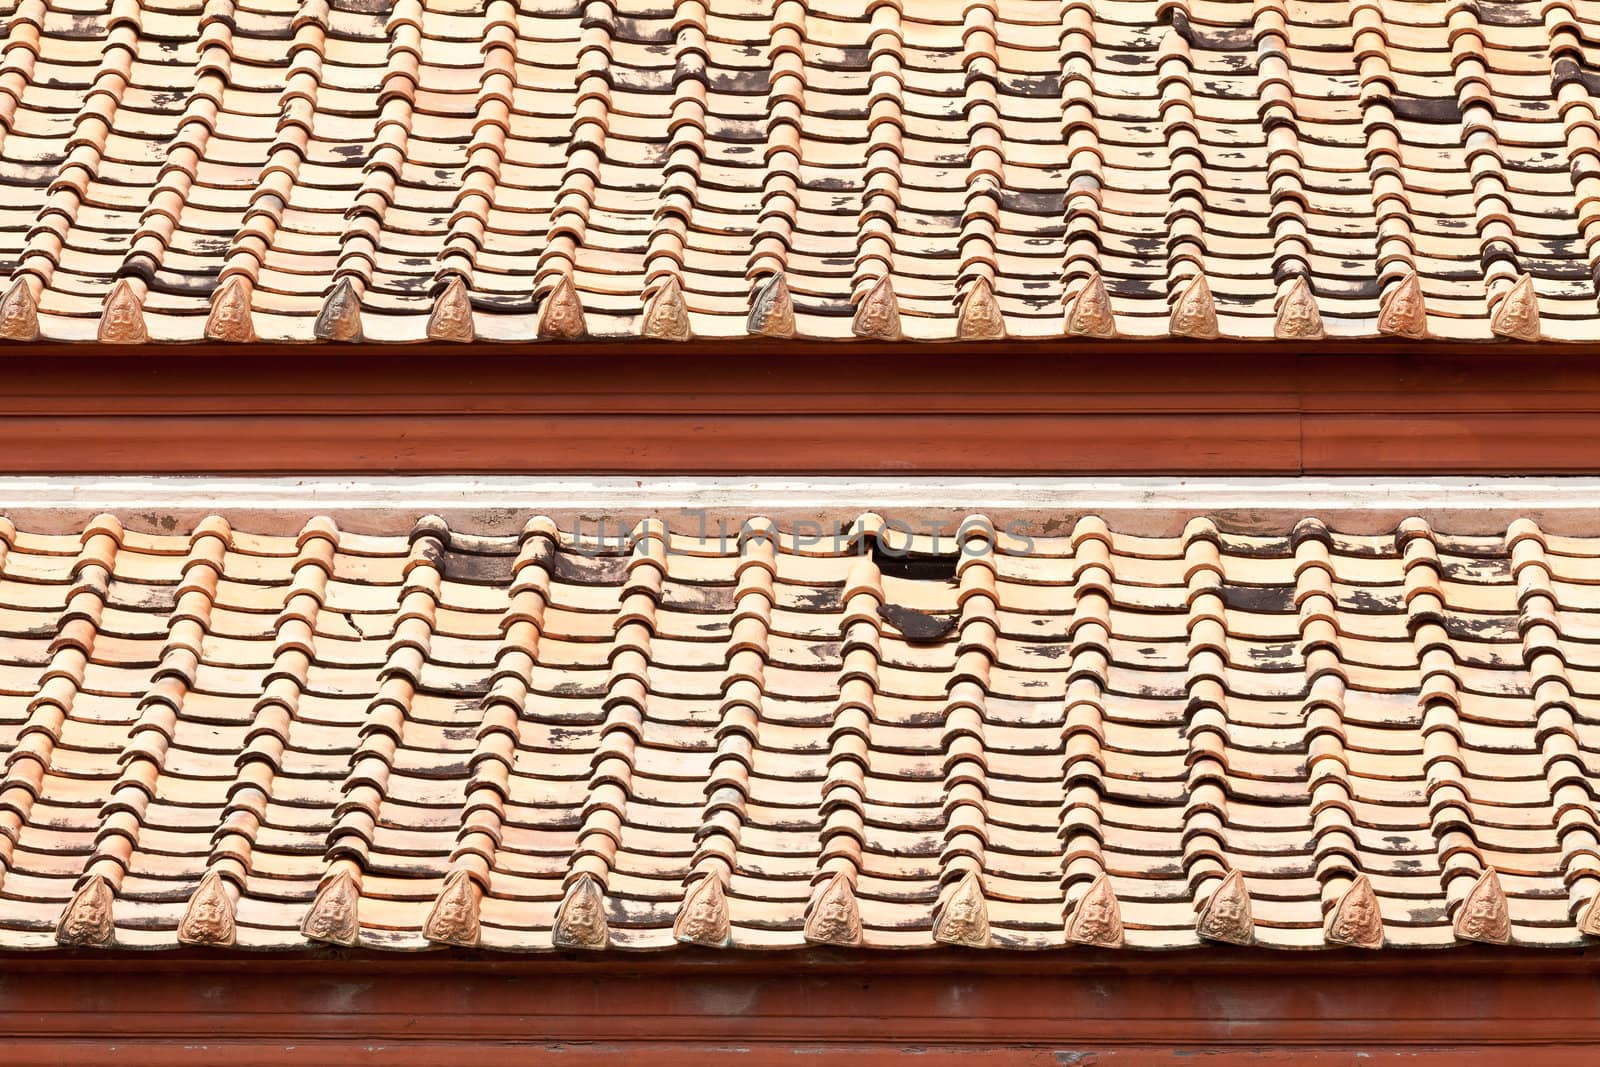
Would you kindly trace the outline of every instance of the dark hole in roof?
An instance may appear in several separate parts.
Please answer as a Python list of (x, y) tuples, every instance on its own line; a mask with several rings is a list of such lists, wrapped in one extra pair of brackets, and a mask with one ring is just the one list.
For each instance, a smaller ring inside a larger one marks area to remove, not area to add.
[(958, 553), (954, 551), (943, 553), (919, 552), (885, 545), (881, 540), (873, 542), (872, 558), (882, 574), (893, 577), (916, 580), (955, 582)]

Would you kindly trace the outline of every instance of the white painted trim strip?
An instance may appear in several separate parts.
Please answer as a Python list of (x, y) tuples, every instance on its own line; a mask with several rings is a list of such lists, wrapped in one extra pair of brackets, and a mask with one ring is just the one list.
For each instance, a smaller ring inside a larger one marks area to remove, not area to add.
[(189, 527), (205, 514), (220, 513), (264, 531), (293, 528), (313, 514), (330, 514), (348, 528), (394, 533), (419, 515), (433, 513), (474, 532), (510, 532), (532, 514), (548, 514), (562, 524), (579, 520), (694, 517), (835, 520), (869, 510), (910, 522), (955, 522), (979, 511), (998, 521), (1021, 517), (1069, 518), (1095, 512), (1130, 532), (1175, 533), (1191, 515), (1204, 514), (1237, 529), (1281, 532), (1301, 516), (1316, 515), (1350, 532), (1380, 532), (1417, 513), (1457, 533), (1498, 533), (1512, 517), (1529, 515), (1552, 532), (1600, 534), (1600, 477), (1301, 478), (1271, 477), (1105, 478), (993, 477), (643, 478), (452, 475), (448, 476), (308, 477), (122, 476), (96, 478), (0, 476), (0, 512), (33, 526), (69, 528), (97, 512), (112, 511), (132, 527), (165, 530)]

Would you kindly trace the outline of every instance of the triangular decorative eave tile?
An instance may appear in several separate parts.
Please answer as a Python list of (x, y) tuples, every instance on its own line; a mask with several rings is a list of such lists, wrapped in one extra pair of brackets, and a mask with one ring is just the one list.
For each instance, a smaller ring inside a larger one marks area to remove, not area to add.
[(747, 320), (747, 332), (754, 336), (781, 338), (792, 338), (797, 330), (792, 299), (783, 273), (773, 273), (757, 290), (753, 299)]
[(234, 902), (220, 873), (214, 870), (206, 873), (199, 886), (189, 900), (183, 917), (178, 927), (177, 938), (182, 944), (227, 947), (234, 945), (235, 931)]
[(1101, 274), (1095, 270), (1069, 298), (1065, 313), (1065, 332), (1070, 336), (1103, 339), (1112, 339), (1118, 335), (1109, 293)]
[(1380, 334), (1415, 339), (1427, 337), (1427, 317), (1424, 296), (1421, 288), (1420, 279), (1415, 270), (1409, 270), (1400, 281), (1381, 296), (1377, 326)]
[(436, 298), (430, 314), (426, 332), (429, 340), (456, 343), (470, 343), (476, 338), (469, 292), (465, 280), (458, 275), (452, 275), (444, 288)]
[(586, 336), (587, 330), (583, 307), (572, 278), (569, 274), (561, 274), (540, 307), (537, 331), (539, 340), (555, 340), (574, 341)]
[(1234, 870), (1229, 872), (1206, 902), (1196, 920), (1196, 931), (1204, 939), (1248, 946), (1254, 943), (1253, 917), (1248, 889), (1240, 871)]
[(352, 279), (347, 276), (339, 280), (328, 295), (314, 325), (314, 334), (318, 339), (343, 342), (360, 342), (363, 336), (361, 313), (361, 301)]
[(101, 875), (93, 875), (77, 889), (58, 921), (54, 937), (59, 944), (73, 946), (102, 946), (111, 942), (114, 932), (113, 914), (114, 892), (108, 880)]
[(862, 929), (853, 884), (845, 874), (840, 872), (834, 874), (824, 885), (821, 892), (815, 896), (806, 917), (804, 932), (805, 940), (812, 943), (845, 946), (859, 946), (862, 940)]
[(980, 278), (975, 281), (962, 298), (958, 314), (958, 339), (965, 341), (1003, 340), (1007, 335), (1004, 319), (988, 279)]
[(1172, 307), (1169, 320), (1169, 331), (1174, 337), (1208, 340), (1218, 339), (1220, 332), (1214, 301), (1208, 282), (1203, 274), (1197, 274), (1185, 287)]
[(1531, 274), (1523, 273), (1495, 306), (1491, 318), (1491, 328), (1496, 335), (1506, 339), (1527, 342), (1538, 342), (1541, 338), (1541, 326), (1538, 299)]
[(647, 303), (641, 327), (641, 334), (645, 339), (678, 342), (691, 340), (692, 334), (687, 306), (679, 281), (674, 275), (668, 275)]
[(1589, 937), (1600, 938), (1600, 891), (1597, 891), (1583, 911), (1579, 918), (1579, 929), (1582, 934)]
[(889, 275), (885, 274), (871, 287), (856, 306), (852, 324), (852, 332), (860, 338), (893, 341), (900, 340), (902, 336), (898, 304)]
[(32, 341), (39, 337), (37, 302), (25, 277), (18, 276), (12, 282), (0, 302), (0, 339), (15, 341)]
[(1345, 891), (1328, 914), (1324, 932), (1325, 940), (1331, 944), (1374, 950), (1382, 949), (1384, 941), (1383, 923), (1378, 901), (1367, 875), (1359, 875)]
[(610, 938), (604, 895), (597, 880), (590, 873), (583, 873), (571, 884), (558, 908), (552, 933), (552, 942), (556, 947), (598, 951), (608, 947)]
[(1510, 942), (1511, 930), (1508, 903), (1495, 870), (1491, 867), (1486, 869), (1474, 884), (1457, 911), (1453, 926), (1455, 935), (1463, 940), (1502, 945)]
[(252, 319), (252, 288), (243, 275), (233, 274), (213, 293), (211, 306), (204, 329), (205, 339), (227, 343), (249, 343), (257, 340)]
[(349, 871), (342, 871), (321, 885), (301, 925), (301, 934), (312, 941), (348, 946), (356, 945), (359, 937), (359, 907), (360, 891)]
[(934, 939), (939, 943), (976, 948), (989, 947), (991, 932), (984, 886), (976, 872), (968, 871), (953, 887), (945, 898), (936, 906), (933, 929)]
[(1108, 876), (1102, 873), (1093, 881), (1068, 918), (1066, 929), (1067, 939), (1072, 943), (1105, 948), (1121, 948), (1124, 943), (1124, 929), (1120, 914), (1120, 906)]
[(705, 874), (692, 883), (685, 894), (674, 923), (674, 936), (677, 941), (716, 947), (729, 947), (732, 942), (726, 895), (721, 881), (715, 874)]
[(123, 277), (114, 284), (108, 294), (97, 328), (97, 341), (107, 344), (145, 344), (149, 339), (141, 302), (129, 279)]
[(423, 937), (431, 942), (464, 947), (477, 947), (480, 936), (479, 913), (480, 889), (466, 869), (457, 869), (450, 873), (432, 907), (423, 927)]
[(1274, 336), (1280, 340), (1308, 341), (1324, 339), (1325, 331), (1319, 308), (1305, 276), (1297, 276), (1280, 301), (1276, 313)]

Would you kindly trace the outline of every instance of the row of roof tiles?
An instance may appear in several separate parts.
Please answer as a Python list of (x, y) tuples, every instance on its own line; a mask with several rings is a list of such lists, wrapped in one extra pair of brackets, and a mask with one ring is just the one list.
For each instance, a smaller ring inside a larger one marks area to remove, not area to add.
[(727, 536), (676, 533), (649, 519), (625, 538), (595, 539), (533, 518), (520, 536), (466, 536), (429, 517), (392, 536), (353, 535), (317, 518), (295, 536), (253, 536), (214, 516), (185, 536), (135, 533), (108, 514), (71, 536), (0, 530), (0, 948), (355, 945), (415, 949), (447, 944), (509, 950), (833, 945), (1176, 948), (1211, 942), (1285, 947), (1442, 947), (1463, 941), (1566, 947), (1600, 934), (1600, 538), (1551, 536), (1520, 519), (1501, 537), (1453, 537), (1412, 519), (1391, 536), (1344, 536), (1311, 519), (1275, 536), (1226, 534), (1201, 518), (1175, 538), (1130, 537), (1091, 517), (1054, 536), (1047, 521), (998, 531), (979, 515), (942, 539), (898, 537), (871, 514), (831, 541), (754, 519)]
[(0, 337), (116, 342), (746, 337), (965, 339), (1089, 337), (1600, 339), (1600, 123), (1595, 102), (1600, 12), (1592, 0), (1421, 3), (1392, 0), (877, 0), (522, 0), (10, 0), (0, 71), (0, 266), (7, 271)]

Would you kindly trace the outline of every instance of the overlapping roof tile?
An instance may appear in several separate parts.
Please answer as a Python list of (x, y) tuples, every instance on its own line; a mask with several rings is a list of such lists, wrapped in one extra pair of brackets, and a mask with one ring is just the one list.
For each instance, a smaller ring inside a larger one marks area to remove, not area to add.
[(1107, 336), (1314, 340), (1364, 337), (1600, 341), (1600, 52), (1600, 7), (1591, 0), (917, 0), (386, 0), (10, 0), (0, 61), (0, 337), (111, 342), (721, 339), (761, 336), (975, 341)]
[(136, 533), (108, 514), (67, 535), (0, 527), (0, 948), (353, 945), (406, 950), (448, 945), (513, 951), (843, 946), (1152, 949), (1235, 943), (1284, 949), (1440, 947), (1468, 941), (1566, 947), (1600, 935), (1600, 538), (1555, 536), (1523, 518), (1499, 536), (1456, 536), (1413, 519), (1387, 535), (1345, 535), (1311, 518), (1272, 534), (1234, 534), (1197, 518), (1178, 536), (1133, 536), (1090, 516), (1049, 537), (969, 518), (958, 529), (906, 538), (869, 513), (832, 538), (755, 519), (725, 533), (677, 530), (656, 519), (602, 538), (533, 518), (518, 537), (464, 534), (428, 516), (392, 536), (349, 533), (319, 518), (296, 534), (260, 535), (212, 517), (186, 535)]

